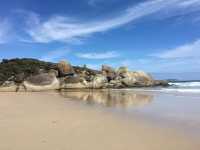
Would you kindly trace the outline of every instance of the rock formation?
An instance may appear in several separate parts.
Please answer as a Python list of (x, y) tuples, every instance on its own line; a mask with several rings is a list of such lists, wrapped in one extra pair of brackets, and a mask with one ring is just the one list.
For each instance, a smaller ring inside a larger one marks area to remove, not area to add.
[(65, 61), (61, 61), (57, 64), (48, 62), (45, 62), (33, 59), (14, 59), (10, 60), (3, 60), (0, 64), (0, 91), (40, 91), (49, 90), (72, 89), (92, 89), (115, 88), (122, 88), (141, 87), (164, 86), (168, 85), (167, 81), (153, 80), (152, 76), (142, 71), (129, 71), (127, 67), (120, 67), (116, 70), (109, 66), (103, 64), (101, 71), (93, 70), (86, 67), (72, 66), (69, 62)]
[(57, 64), (59, 76), (62, 77), (69, 75), (73, 75), (75, 73), (73, 68), (69, 62), (65, 61), (61, 61)]
[(44, 73), (37, 75), (26, 78), (28, 79), (26, 80), (21, 84), (24, 86), (25, 91), (39, 91), (54, 90), (58, 90), (60, 87), (60, 83), (56, 77), (56, 75), (52, 73)]

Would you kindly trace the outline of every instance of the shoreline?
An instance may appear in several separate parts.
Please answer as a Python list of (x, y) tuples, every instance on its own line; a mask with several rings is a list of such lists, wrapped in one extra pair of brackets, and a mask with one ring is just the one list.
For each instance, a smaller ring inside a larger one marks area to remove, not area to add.
[(0, 144), (0, 149), (21, 150), (44, 150), (46, 149), (50, 150), (61, 149), (83, 149), (88, 150), (93, 149), (98, 150), (102, 149), (109, 150), (119, 150), (123, 149), (130, 150), (134, 149), (143, 150), (170, 150), (175, 150), (179, 149), (184, 150), (196, 150), (200, 145), (196, 139), (182, 133), (175, 129), (159, 127), (151, 124), (136, 117), (131, 119), (109, 112), (104, 109), (95, 106), (91, 107), (82, 103), (78, 103), (75, 101), (70, 101), (66, 98), (60, 96), (58, 93), (51, 92), (15, 93), (12, 92), (8, 93), (0, 93), (0, 131), (1, 133), (0, 138), (2, 142)]

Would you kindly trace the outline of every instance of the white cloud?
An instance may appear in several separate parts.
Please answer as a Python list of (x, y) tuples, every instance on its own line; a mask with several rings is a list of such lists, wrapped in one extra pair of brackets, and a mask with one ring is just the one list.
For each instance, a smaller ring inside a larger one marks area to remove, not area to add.
[(198, 7), (199, 4), (200, 6), (199, 0), (189, 0), (185, 1), (184, 0), (181, 4), (180, 2), (180, 6), (185, 7), (192, 6), (193, 5)]
[(192, 59), (167, 59), (151, 58), (147, 57), (143, 59), (141, 59), (129, 60), (129, 59), (121, 61), (119, 65), (127, 66), (132, 70), (143, 70), (147, 72), (151, 72), (157, 73), (155, 72), (170, 73), (179, 73), (192, 72), (196, 71), (197, 73), (200, 69), (200, 61), (198, 58)]
[(41, 60), (48, 61), (57, 61), (57, 60), (62, 58), (63, 56), (67, 55), (70, 51), (70, 49), (66, 48), (62, 48), (60, 49), (51, 51), (45, 55), (40, 58)]
[(162, 50), (162, 52), (160, 53), (155, 54), (151, 55), (153, 56), (165, 59), (176, 58), (200, 58), (200, 39), (199, 39), (195, 41), (194, 42), (182, 45), (177, 47), (173, 49), (166, 50)]
[(9, 39), (9, 33), (11, 28), (10, 24), (7, 20), (3, 19), (5, 20), (0, 20), (0, 44), (6, 43)]
[(114, 51), (106, 51), (108, 52), (98, 53), (79, 53), (75, 55), (78, 57), (88, 59), (107, 59), (119, 57), (119, 53), (118, 53)]
[(150, 0), (137, 4), (129, 8), (112, 18), (108, 18), (103, 20), (97, 21), (88, 21), (82, 22), (76, 21), (67, 17), (58, 16), (54, 16), (45, 21), (41, 21), (37, 15), (34, 16), (34, 19), (31, 18), (31, 20), (36, 20), (37, 24), (33, 23), (29, 23), (29, 27), (27, 30), (28, 35), (36, 42), (46, 43), (54, 41), (69, 42), (83, 38), (95, 33), (102, 32), (118, 27), (142, 18), (149, 15), (156, 13), (169, 12), (167, 13), (173, 12), (173, 15), (181, 12), (175, 10), (181, 10), (182, 14), (186, 14), (192, 12), (194, 8), (199, 10), (200, 1), (198, 0)]
[(197, 40), (187, 44), (184, 44), (173, 49), (165, 50), (161, 50), (158, 53), (149, 55), (150, 56), (144, 56), (143, 59), (139, 59), (131, 60), (129, 59), (121, 61), (121, 65), (129, 66), (131, 69), (136, 70), (141, 69), (150, 72), (168, 72), (175, 73), (194, 72), (198, 72), (200, 69), (200, 39)]

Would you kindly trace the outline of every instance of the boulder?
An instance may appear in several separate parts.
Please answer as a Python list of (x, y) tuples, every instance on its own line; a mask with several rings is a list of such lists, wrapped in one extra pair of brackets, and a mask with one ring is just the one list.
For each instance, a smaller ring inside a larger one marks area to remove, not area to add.
[(135, 71), (137, 72), (132, 72), (132, 77), (133, 75), (136, 80), (136, 85), (139, 86), (153, 86), (154, 82), (154, 80), (151, 75), (148, 74), (142, 71)]
[(112, 80), (107, 84), (107, 88), (116, 88), (114, 89), (121, 88), (125, 88), (125, 85), (119, 80)]
[(44, 85), (48, 85), (52, 83), (55, 76), (51, 74), (46, 73), (42, 73), (42, 74), (31, 76), (26, 79), (26, 82), (28, 82), (35, 85), (39, 85), (43, 86)]
[(69, 62), (65, 61), (61, 61), (57, 64), (59, 75), (59, 77), (63, 77), (71, 75), (75, 75), (73, 74), (75, 73), (73, 68)]
[(164, 80), (154, 80), (154, 86), (169, 86), (169, 85), (168, 81)]
[(86, 80), (84, 78), (77, 76), (71, 76), (67, 77), (60, 79), (60, 89), (77, 89), (88, 88), (88, 84)]
[(69, 83), (78, 83), (82, 81), (81, 78), (76, 76), (77, 77), (73, 76), (68, 76), (70, 77), (66, 77), (65, 76), (64, 81), (66, 84)]
[(116, 74), (115, 70), (111, 67), (106, 65), (102, 65), (102, 74), (107, 77), (108, 81), (113, 80), (116, 78)]
[(129, 71), (125, 68), (120, 68), (122, 69), (118, 70), (118, 74), (119, 78), (118, 76), (119, 79), (122, 83), (123, 84), (127, 87), (131, 87), (144, 86), (151, 86), (155, 83), (152, 81), (154, 81), (152, 77), (148, 74), (144, 72), (140, 71), (133, 72)]
[(91, 81), (89, 87), (94, 88), (98, 88), (96, 89), (101, 88), (107, 87), (106, 86), (108, 82), (107, 78), (106, 77), (106, 76), (99, 74), (96, 75), (96, 77), (95, 75), (92, 81), (92, 83)]
[(17, 90), (18, 85), (16, 85), (14, 81), (5, 81), (0, 87), (0, 92), (16, 92)]
[(124, 77), (125, 77), (128, 72), (129, 72), (127, 67), (119, 67), (117, 71), (117, 76), (119, 76), (123, 78)]
[(59, 89), (59, 86), (60, 84), (58, 80), (55, 75), (56, 74), (43, 73), (38, 75), (28, 77), (23, 83), (24, 86), (27, 91), (40, 91), (51, 90), (55, 90)]
[(127, 87), (131, 87), (136, 86), (136, 82), (137, 82), (136, 78), (134, 76), (130, 75), (131, 76), (128, 76), (124, 78), (121, 79), (121, 83)]
[(54, 69), (51, 69), (47, 72), (50, 74), (54, 74), (57, 78), (59, 75), (58, 71)]
[(80, 82), (78, 83), (71, 83), (61, 84), (60, 87), (61, 91), (63, 89), (85, 89), (89, 88), (88, 85), (83, 83), (84, 82)]
[(91, 79), (93, 79), (95, 75), (100, 74), (101, 74), (101, 72), (96, 70), (90, 69), (85, 66), (83, 67), (77, 66), (73, 66), (74, 69), (76, 74), (80, 77), (84, 78), (85, 80), (89, 82), (93, 80)]

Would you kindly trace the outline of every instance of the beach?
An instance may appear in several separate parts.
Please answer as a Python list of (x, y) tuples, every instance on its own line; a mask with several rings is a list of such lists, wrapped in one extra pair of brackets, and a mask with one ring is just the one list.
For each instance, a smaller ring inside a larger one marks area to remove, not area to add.
[(0, 11), (0, 144), (0, 150), (200, 150), (200, 29), (200, 0), (63, 0), (1, 0)]
[[(185, 127), (178, 129), (183, 125), (180, 125), (181, 121), (189, 122), (189, 120), (182, 120), (176, 117), (176, 120), (181, 120), (177, 124), (163, 116), (158, 114), (166, 111), (170, 112), (172, 110), (163, 109), (162, 105), (166, 104), (161, 101), (155, 100), (155, 96), (162, 98), (163, 95), (159, 93), (155, 94), (142, 92), (138, 93), (130, 92), (126, 91), (122, 92), (116, 91), (109, 91), (107, 94), (99, 92), (60, 92), (40, 92), (26, 93), (22, 92), (17, 93), (11, 92), (0, 93), (0, 149), (4, 150), (75, 150), (130, 150), (134, 149), (141, 150), (195, 150), (200, 149), (199, 134), (193, 134), (192, 129), (197, 133), (199, 128), (197, 127), (199, 122), (198, 118), (193, 118), (192, 122), (196, 120), (195, 124), (197, 128), (195, 128), (185, 125), (189, 128), (188, 132), (184, 132)], [(164, 97), (167, 99), (171, 97)], [(169, 99), (170, 104), (172, 100)], [(188, 118), (191, 119), (190, 115)], [(169, 115), (164, 115), (169, 117)]]

